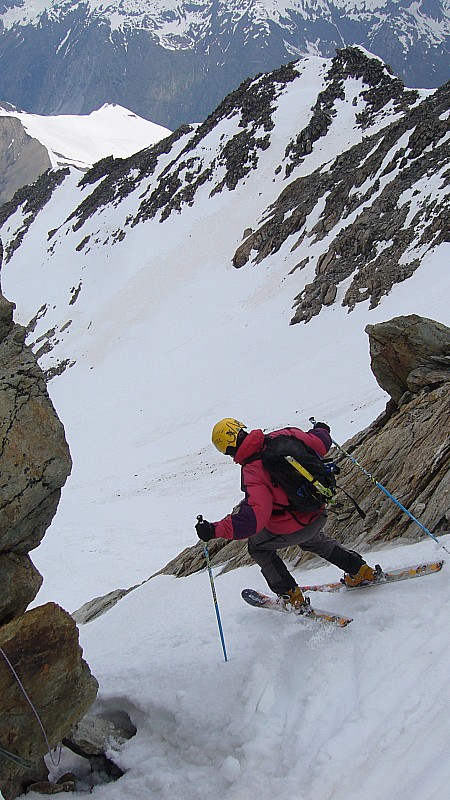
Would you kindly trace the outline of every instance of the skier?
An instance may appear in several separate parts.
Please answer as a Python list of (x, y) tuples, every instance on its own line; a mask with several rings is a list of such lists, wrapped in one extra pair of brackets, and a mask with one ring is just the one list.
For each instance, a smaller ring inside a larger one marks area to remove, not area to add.
[[(375, 582), (377, 573), (372, 567), (368, 566), (360, 554), (345, 547), (322, 532), (327, 517), (324, 505), (317, 510), (305, 513), (285, 509), (289, 502), (286, 492), (279, 486), (274, 486), (270, 476), (259, 459), (246, 463), (247, 459), (264, 448), (264, 432), (258, 429), (247, 432), (246, 425), (233, 418), (225, 418), (215, 425), (212, 432), (212, 442), (221, 453), (231, 456), (235, 462), (241, 466), (241, 488), (246, 496), (228, 516), (213, 524), (202, 518), (195, 526), (198, 537), (206, 542), (213, 538), (238, 539), (248, 539), (248, 552), (261, 569), (263, 575), (271, 590), (278, 595), (282, 604), (287, 608), (301, 614), (307, 614), (310, 609), (308, 601), (276, 551), (291, 545), (298, 545), (303, 550), (315, 553), (344, 571), (344, 582), (350, 587)], [(332, 444), (329, 425), (318, 421), (308, 433), (292, 427), (271, 432), (267, 436), (274, 437), (284, 434), (295, 436), (323, 458)]]

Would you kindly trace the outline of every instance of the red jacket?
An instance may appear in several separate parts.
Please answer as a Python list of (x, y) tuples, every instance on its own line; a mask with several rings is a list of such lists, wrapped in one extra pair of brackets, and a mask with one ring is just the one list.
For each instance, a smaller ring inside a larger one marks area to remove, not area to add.
[[(286, 492), (280, 486), (273, 486), (270, 476), (259, 459), (244, 465), (245, 460), (255, 453), (264, 449), (264, 435), (261, 429), (251, 430), (243, 441), (234, 458), (235, 462), (242, 465), (241, 476), (241, 488), (245, 496), (234, 512), (215, 523), (215, 538), (236, 539), (244, 539), (253, 536), (264, 528), (275, 534), (285, 535), (305, 527), (322, 513), (324, 507), (313, 512), (304, 513), (296, 511), (294, 516), (289, 512), (280, 513), (279, 505), (286, 506), (289, 502)], [(315, 451), (321, 457), (325, 456), (332, 443), (329, 433), (323, 428), (317, 428), (304, 432), (297, 428), (286, 428), (267, 434), (271, 437), (286, 434), (296, 436)]]

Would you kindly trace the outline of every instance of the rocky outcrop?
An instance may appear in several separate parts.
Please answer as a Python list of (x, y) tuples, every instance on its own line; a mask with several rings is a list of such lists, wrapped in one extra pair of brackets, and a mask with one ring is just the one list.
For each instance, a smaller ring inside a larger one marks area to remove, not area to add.
[(425, 387), (437, 387), (449, 380), (450, 370), (450, 346), (449, 329), (440, 323), (414, 315), (399, 317), (377, 325), (368, 325), (365, 330), (369, 335), (372, 371), (381, 387), (398, 403), (407, 392), (409, 397)]
[[(0, 554), (9, 553), (24, 556), (39, 544), (55, 513), (59, 501), (61, 489), (71, 471), (71, 459), (62, 424), (59, 420), (47, 392), (44, 376), (31, 349), (25, 345), (25, 329), (12, 323), (12, 305), (3, 299), (0, 305), (0, 328), (4, 333), (0, 346), (0, 449), (2, 464), (2, 482), (0, 488)], [(0, 603), (2, 592), (2, 580), (0, 586)]]
[(29, 784), (47, 774), (42, 765), (43, 756), (48, 753), (48, 746), (36, 716), (20, 685), (19, 679), (38, 714), (50, 746), (55, 747), (70, 731), (72, 727), (91, 706), (96, 696), (98, 686), (81, 654), (76, 624), (69, 614), (55, 604), (49, 603), (28, 612), (0, 628), (0, 717), (1, 745), (11, 753), (35, 764), (29, 771), (2, 756), (0, 768), (0, 788), (5, 800), (11, 800), (24, 792)]
[(8, 622), (23, 613), (37, 594), (42, 583), (42, 577), (35, 567), (28, 555), (22, 555), (12, 552), (0, 553), (0, 616), (1, 624)]
[(51, 198), (54, 190), (62, 183), (69, 173), (69, 167), (58, 170), (45, 170), (31, 186), (24, 186), (16, 191), (12, 199), (0, 206), (0, 227), (8, 219), (22, 206), (23, 219), (12, 241), (8, 243), (4, 250), (5, 261), (7, 262), (21, 243), (30, 226), (38, 214)]
[[(107, 203), (116, 203), (131, 193), (146, 176), (152, 175), (158, 165), (158, 160), (163, 154), (170, 153), (175, 143), (185, 138), (186, 143), (179, 154), (161, 174), (151, 192), (143, 198), (135, 218), (129, 218), (130, 224), (135, 225), (155, 217), (160, 212), (163, 220), (186, 205), (192, 205), (199, 188), (206, 183), (212, 183), (219, 169), (221, 178), (210, 190), (211, 197), (226, 187), (232, 190), (257, 166), (260, 152), (268, 148), (270, 143), (269, 133), (274, 126), (272, 118), (275, 108), (274, 101), (287, 84), (298, 77), (294, 65), (290, 64), (254, 81), (248, 79), (237, 89), (225, 98), (196, 130), (189, 126), (182, 126), (162, 141), (126, 159), (105, 159), (90, 170), (80, 182), (81, 187), (102, 179), (95, 189), (69, 217), (69, 222), (74, 218), (73, 229), (78, 230), (90, 216)], [(205, 163), (198, 149), (220, 122), (238, 113), (240, 117), (239, 130), (218, 150), (217, 155), (210, 163)]]
[[(37, 594), (42, 581), (28, 554), (39, 544), (56, 511), (62, 488), (71, 470), (71, 459), (63, 428), (48, 395), (44, 376), (31, 349), (25, 345), (25, 329), (13, 322), (13, 305), (0, 295), (0, 450), (2, 473), (0, 489), (0, 746), (5, 752), (0, 755), (0, 791), (6, 800), (11, 800), (23, 792), (29, 784), (44, 781), (48, 774), (43, 759), (47, 749), (47, 740), (54, 747), (90, 707), (96, 696), (97, 684), (81, 656), (76, 623), (68, 613), (51, 603), (26, 612), (27, 607)], [(34, 712), (37, 708), (45, 736)]]
[(28, 135), (19, 119), (12, 117), (0, 116), (0, 205), (10, 200), (18, 189), (32, 183), (43, 173), (51, 167), (50, 159), (46, 148), (37, 140)]

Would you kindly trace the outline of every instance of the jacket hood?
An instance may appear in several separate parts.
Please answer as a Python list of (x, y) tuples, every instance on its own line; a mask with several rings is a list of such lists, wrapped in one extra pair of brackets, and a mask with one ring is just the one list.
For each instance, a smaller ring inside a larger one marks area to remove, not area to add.
[(264, 443), (264, 435), (263, 431), (259, 429), (256, 429), (249, 432), (235, 454), (234, 459), (235, 463), (242, 465), (245, 461), (248, 458), (257, 452), (263, 449)]

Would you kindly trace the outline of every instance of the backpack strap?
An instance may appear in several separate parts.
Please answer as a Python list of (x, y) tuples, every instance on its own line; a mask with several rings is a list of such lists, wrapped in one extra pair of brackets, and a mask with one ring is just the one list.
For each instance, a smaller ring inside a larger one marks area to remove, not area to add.
[[(318, 492), (323, 495), (324, 504), (332, 493), (324, 487), (317, 481), (296, 461), (292, 457), (288, 457), (288, 461), (300, 472), (305, 479), (312, 483)], [(291, 505), (285, 505), (278, 503), (273, 503), (279, 508), (273, 509), (273, 514), (277, 516), (287, 513), (291, 514), (297, 522), (299, 522), (295, 512), (299, 513), (297, 509)], [(344, 493), (353, 504), (359, 516), (364, 520), (366, 515), (357, 502), (346, 490), (336, 484), (336, 488)], [(263, 456), (263, 451), (259, 451), (246, 458), (242, 464), (244, 466), (258, 460), (262, 460)], [(333, 461), (330, 459), (323, 459), (324, 463)], [(341, 470), (335, 470), (339, 472)]]
[(339, 487), (336, 483), (336, 488), (344, 493), (353, 504), (357, 512), (362, 519), (365, 519), (366, 515), (366, 514), (361, 508), (358, 504), (356, 500), (345, 490), (340, 486)]

